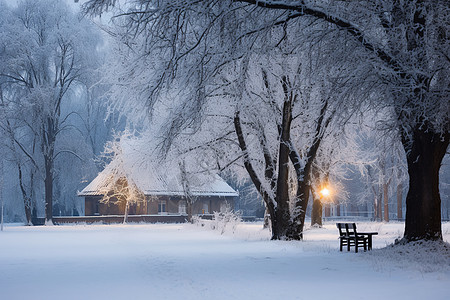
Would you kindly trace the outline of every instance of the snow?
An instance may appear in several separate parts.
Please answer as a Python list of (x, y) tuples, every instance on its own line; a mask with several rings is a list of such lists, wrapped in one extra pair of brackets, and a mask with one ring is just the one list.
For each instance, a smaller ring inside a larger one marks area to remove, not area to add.
[[(386, 247), (402, 234), (404, 225), (400, 223), (356, 223), (361, 231), (378, 231), (379, 235), (374, 237), (374, 250), (370, 252), (339, 252), (336, 226), (330, 221), (322, 228), (307, 228), (304, 242), (269, 241), (269, 232), (262, 229), (261, 223), (240, 223), (234, 233), (227, 232), (223, 235), (210, 229), (207, 222), (204, 227), (188, 224), (83, 225), (29, 227), (8, 225), (0, 235), (0, 299), (47, 299), (56, 297), (66, 299), (338, 299), (448, 299), (450, 292), (450, 253), (448, 243), (434, 250), (435, 245), (418, 247), (414, 246)], [(443, 223), (443, 231), (446, 242), (450, 242), (450, 223)]]

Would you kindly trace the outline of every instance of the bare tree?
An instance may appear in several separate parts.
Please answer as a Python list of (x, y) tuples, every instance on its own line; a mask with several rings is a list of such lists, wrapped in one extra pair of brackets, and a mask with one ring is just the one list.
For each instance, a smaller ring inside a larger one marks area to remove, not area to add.
[[(313, 97), (301, 92), (304, 87), (302, 82), (304, 74), (300, 72), (294, 60), (289, 60), (289, 66), (293, 69), (289, 76), (283, 74), (287, 71), (278, 65), (281, 61), (267, 60), (262, 63), (256, 63), (251, 59), (244, 59), (239, 64), (240, 70), (235, 73), (235, 80), (231, 79), (231, 73), (227, 72), (224, 76), (236, 84), (226, 84), (222, 93), (207, 105), (206, 111), (211, 113), (202, 126), (206, 127), (211, 124), (226, 126), (231, 118), (235, 139), (228, 134), (211, 139), (210, 147), (226, 142), (239, 145), (234, 159), (230, 158), (232, 164), (241, 161), (255, 187), (264, 201), (271, 218), (272, 239), (301, 239), (311, 183), (310, 168), (335, 112), (335, 108), (330, 107), (326, 97)], [(232, 111), (229, 107), (227, 117), (224, 103), (228, 99), (235, 105), (233, 116)], [(229, 162), (223, 163), (224, 158), (221, 163), (229, 166)], [(227, 129), (220, 131), (229, 133)], [(265, 68), (272, 71), (267, 72)]]

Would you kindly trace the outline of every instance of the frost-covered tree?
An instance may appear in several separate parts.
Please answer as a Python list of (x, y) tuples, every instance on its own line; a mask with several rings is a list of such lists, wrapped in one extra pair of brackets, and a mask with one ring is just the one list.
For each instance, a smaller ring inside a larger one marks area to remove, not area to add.
[[(70, 110), (70, 105), (81, 91), (93, 82), (92, 72), (98, 65), (97, 46), (100, 38), (94, 27), (86, 20), (79, 19), (68, 7), (59, 1), (44, 0), (42, 1), (22, 1), (14, 8), (8, 9), (2, 23), (2, 35), (0, 35), (0, 54), (1, 60), (0, 69), (1, 87), (9, 120), (13, 120), (21, 128), (12, 128), (11, 139), (15, 145), (40, 173), (40, 178), (44, 181), (46, 222), (52, 223), (56, 160), (67, 154), (78, 156), (79, 149), (68, 147), (67, 141), (61, 138), (70, 132), (73, 136), (71, 140), (75, 141), (76, 131), (71, 120), (76, 117), (76, 112)], [(78, 147), (83, 147), (79, 142)]]
[[(320, 97), (319, 91), (312, 91), (313, 96), (305, 95), (303, 78), (304, 74), (295, 69), (291, 76), (282, 73), (287, 72), (281, 68), (281, 74), (276, 71), (277, 67), (265, 61), (267, 68), (273, 74), (269, 76), (266, 72), (262, 72), (260, 81), (264, 86), (257, 86), (254, 82), (252, 87), (247, 89), (250, 95), (243, 95), (234, 118), (234, 124), (238, 142), (243, 155), (244, 165), (255, 186), (265, 201), (271, 217), (272, 239), (301, 239), (309, 196), (311, 181), (311, 167), (328, 126), (335, 112), (335, 108), (329, 106), (329, 97)], [(249, 73), (248, 77), (256, 78), (255, 73)], [(289, 61), (289, 65), (296, 65), (294, 61)], [(257, 92), (266, 90), (266, 94)]]
[(127, 223), (128, 214), (130, 205), (142, 202), (145, 198), (141, 190), (139, 189), (130, 173), (130, 167), (133, 168), (127, 163), (127, 159), (124, 148), (131, 146), (126, 144), (133, 140), (133, 135), (128, 130), (120, 134), (116, 133), (111, 141), (108, 141), (105, 145), (102, 156), (110, 161), (103, 173), (107, 173), (107, 175), (102, 186), (98, 192), (103, 195), (101, 202), (104, 203), (110, 203), (115, 205), (119, 205), (123, 204), (125, 208), (124, 215), (124, 223)]
[(203, 108), (203, 119), (199, 129), (189, 134), (183, 132), (172, 142), (172, 147), (186, 153), (203, 152), (202, 157), (210, 158), (218, 164), (212, 168), (222, 169), (243, 167), (264, 201), (271, 216), (273, 239), (301, 239), (311, 183), (311, 167), (323, 138), (328, 131), (331, 120), (335, 114), (337, 107), (330, 103), (329, 99), (334, 96), (332, 85), (327, 88), (316, 82), (311, 86), (312, 74), (305, 65), (302, 69), (303, 62), (299, 63), (298, 56), (288, 55), (284, 58), (272, 59), (271, 55), (265, 58), (250, 57), (238, 62), (221, 74), (219, 82), (213, 89), (217, 95), (208, 97)]
[[(335, 64), (326, 70), (317, 64), (317, 55), (331, 57), (327, 53), (341, 50), (323, 46), (327, 40), (329, 46), (335, 35), (325, 38), (314, 35), (313, 30), (309, 33), (313, 41), (303, 46), (297, 44), (285, 34), (294, 30), (295, 26), (285, 26), (272, 31), (262, 38), (257, 40), (252, 51), (239, 47), (231, 46), (239, 34), (247, 30), (238, 27), (238, 33), (225, 30), (218, 40), (225, 48), (225, 62), (220, 59), (210, 67), (201, 61), (213, 54), (200, 52), (193, 59), (199, 63), (190, 66), (190, 74), (176, 66), (171, 72), (180, 71), (183, 75), (174, 76), (171, 81), (172, 90), (160, 86), (158, 72), (163, 72), (167, 77), (166, 61), (171, 66), (164, 49), (148, 52), (154, 42), (148, 42), (144, 35), (131, 36), (133, 43), (125, 47), (118, 45), (118, 55), (124, 59), (117, 69), (126, 68), (119, 71), (115, 84), (116, 103), (122, 107), (131, 100), (131, 110), (134, 114), (137, 107), (147, 105), (154, 109), (158, 104), (171, 109), (168, 120), (163, 126), (163, 149), (182, 144), (193, 145), (181, 137), (185, 131), (202, 132), (204, 127), (216, 127), (216, 133), (209, 129), (210, 136), (196, 141), (199, 146), (190, 148), (196, 149), (208, 147), (209, 157), (221, 157), (219, 164), (228, 165), (242, 159), (245, 169), (264, 200), (271, 216), (273, 239), (301, 239), (311, 186), (311, 166), (332, 118), (339, 108), (342, 120), (349, 114), (352, 98), (345, 95), (350, 84), (337, 85), (342, 79), (338, 76), (323, 76), (330, 69), (338, 70), (342, 73), (352, 72), (355, 78), (361, 69)], [(230, 146), (219, 147), (226, 143), (238, 145), (231, 157), (222, 152)], [(127, 34), (119, 35), (127, 41), (130, 37), (127, 23), (118, 23)], [(143, 95), (149, 95), (144, 103), (139, 101)], [(170, 98), (177, 98), (182, 100), (168, 102)], [(357, 83), (357, 88), (367, 88)], [(348, 103), (344, 105), (342, 99), (346, 99)], [(229, 158), (228, 163), (223, 157)]]
[[(160, 90), (173, 83), (174, 78), (186, 78), (181, 88), (190, 87), (185, 95), (188, 101), (182, 117), (197, 117), (205, 97), (201, 87), (209, 80), (219, 67), (241, 56), (235, 49), (253, 51), (258, 41), (271, 34), (272, 29), (308, 21), (311, 25), (324, 24), (323, 28), (316, 32), (326, 37), (328, 33), (340, 30), (343, 34), (335, 42), (343, 47), (352, 45), (351, 49), (358, 52), (358, 66), (365, 68), (370, 76), (360, 79), (380, 86), (379, 99), (373, 103), (392, 107), (395, 116), (390, 125), (398, 131), (407, 156), (409, 179), (409, 189), (406, 202), (407, 208), (404, 238), (408, 241), (420, 239), (442, 239), (439, 186), (439, 169), (450, 140), (449, 100), (449, 39), (447, 33), (449, 26), (449, 5), (444, 1), (427, 0), (405, 1), (374, 0), (370, 1), (265, 1), (255, 0), (225, 1), (129, 1), (131, 8), (119, 13), (123, 18), (130, 46), (137, 36), (144, 39), (148, 55), (153, 55), (161, 67), (147, 87), (148, 103), (152, 104)], [(86, 3), (85, 8), (95, 14), (115, 6), (116, 0), (91, 0)], [(234, 36), (224, 46), (222, 36)], [(308, 29), (299, 25), (295, 36)], [(334, 60), (346, 60), (339, 51)], [(296, 42), (303, 43), (304, 39), (299, 38)], [(179, 125), (188, 123), (186, 118)]]
[(407, 155), (408, 170), (410, 182), (406, 203), (406, 223), (404, 237), (406, 241), (421, 239), (442, 239), (441, 224), (441, 204), (439, 190), (439, 170), (450, 140), (449, 93), (449, 39), (448, 35), (450, 8), (445, 2), (433, 1), (374, 1), (342, 3), (338, 1), (326, 3), (313, 1), (309, 2), (287, 1), (251, 1), (244, 1), (265, 8), (289, 11), (287, 18), (308, 17), (324, 21), (348, 32), (347, 40), (355, 40), (359, 42), (359, 46), (367, 50), (367, 55), (361, 61), (374, 66), (373, 71), (385, 81), (388, 94), (387, 104), (393, 108), (395, 115), (392, 125), (399, 130), (403, 146)]

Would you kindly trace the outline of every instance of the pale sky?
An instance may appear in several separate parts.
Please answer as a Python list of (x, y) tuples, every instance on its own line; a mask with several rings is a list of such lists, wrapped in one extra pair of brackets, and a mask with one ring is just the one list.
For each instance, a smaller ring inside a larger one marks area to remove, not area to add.
[[(66, 1), (68, 5), (74, 9), (74, 10), (78, 11), (82, 3), (86, 2), (87, 0), (64, 0), (62, 1)], [(14, 6), (16, 6), (19, 1), (20, 3), (20, 0), (2, 0), (5, 2), (9, 5)], [(75, 1), (79, 2), (77, 3), (75, 3)]]

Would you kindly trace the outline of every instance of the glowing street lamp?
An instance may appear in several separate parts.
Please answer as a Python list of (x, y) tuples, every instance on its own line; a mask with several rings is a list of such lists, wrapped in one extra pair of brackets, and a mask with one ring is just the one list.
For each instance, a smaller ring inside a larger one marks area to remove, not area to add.
[(330, 195), (331, 197), (331, 191), (329, 188), (325, 187), (324, 186), (320, 192), (319, 192), (321, 196), (321, 200), (325, 205), (325, 217), (330, 217), (331, 213), (331, 209), (330, 204), (332, 201)]
[(323, 188), (320, 192), (320, 193), (322, 196), (323, 197), (328, 197), (330, 194), (330, 190), (325, 187), (326, 188)]
[(316, 196), (314, 199), (313, 206), (311, 216), (311, 225), (313, 226), (317, 226), (321, 227), (322, 225), (322, 209), (325, 204), (325, 210), (326, 216), (330, 216), (328, 215), (327, 214), (327, 209), (328, 205), (326, 204), (330, 201), (330, 197), (331, 193), (330, 189), (322, 185), (322, 189), (318, 192), (318, 200)]

